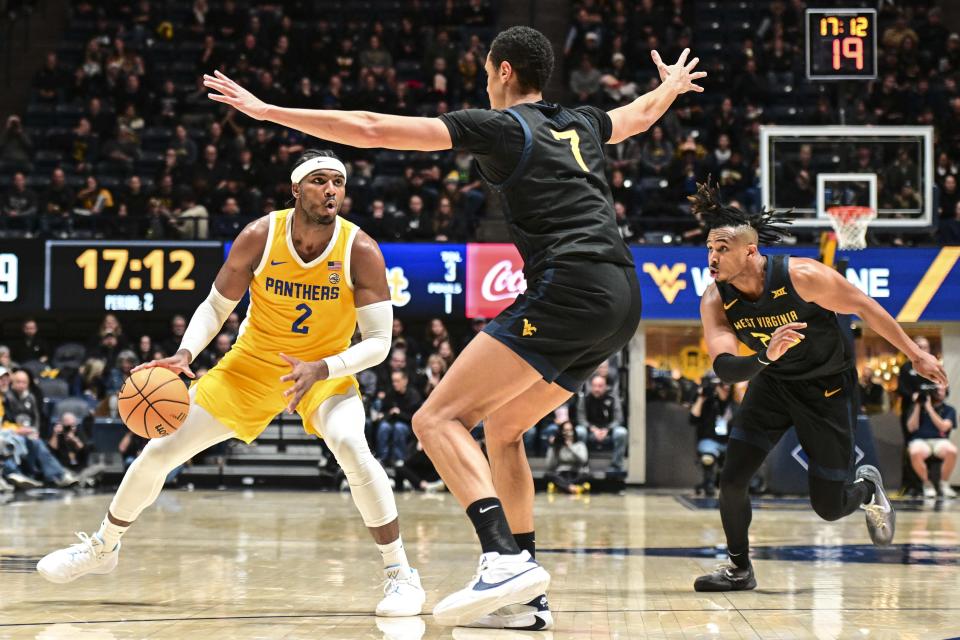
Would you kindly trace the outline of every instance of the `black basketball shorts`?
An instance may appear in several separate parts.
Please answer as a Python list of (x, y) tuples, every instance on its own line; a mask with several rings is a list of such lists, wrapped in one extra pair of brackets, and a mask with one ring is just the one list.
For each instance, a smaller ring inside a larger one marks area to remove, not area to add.
[(825, 480), (846, 481), (854, 462), (854, 439), (858, 410), (859, 396), (858, 377), (855, 369), (851, 368), (840, 373), (811, 379), (797, 380), (786, 380), (762, 373), (751, 379), (743, 401), (733, 419), (730, 438), (746, 442), (769, 451), (789, 427), (794, 426), (800, 443), (809, 458), (808, 472)]
[(634, 335), (639, 324), (641, 309), (640, 289), (635, 267), (614, 264), (577, 261), (551, 266), (527, 285), (528, 289), (487, 325), (484, 331), (514, 351), (540, 373), (547, 382), (555, 383), (575, 393), (602, 362), (622, 349)]

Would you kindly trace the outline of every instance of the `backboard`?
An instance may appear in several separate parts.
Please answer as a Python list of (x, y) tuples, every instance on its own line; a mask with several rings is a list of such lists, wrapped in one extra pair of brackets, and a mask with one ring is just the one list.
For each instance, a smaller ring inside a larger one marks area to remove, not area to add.
[(773, 126), (761, 127), (760, 140), (761, 198), (764, 207), (777, 209), (793, 209), (797, 217), (795, 226), (818, 228), (830, 226), (825, 209), (835, 205), (871, 206), (879, 214), (871, 227), (910, 229), (928, 228), (931, 224), (934, 206), (933, 173), (933, 128), (924, 126), (881, 127), (877, 126)]

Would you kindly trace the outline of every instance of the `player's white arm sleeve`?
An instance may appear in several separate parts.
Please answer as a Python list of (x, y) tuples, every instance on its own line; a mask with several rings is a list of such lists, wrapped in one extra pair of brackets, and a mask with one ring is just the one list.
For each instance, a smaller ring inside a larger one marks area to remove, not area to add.
[(209, 295), (198, 307), (192, 317), (184, 334), (179, 348), (188, 350), (191, 355), (191, 363), (203, 351), (217, 334), (230, 314), (237, 306), (240, 300), (231, 300), (222, 295), (213, 284)]
[(352, 375), (381, 363), (388, 355), (392, 342), (393, 306), (390, 299), (357, 308), (357, 321), (361, 334), (361, 340), (341, 353), (324, 359), (328, 367), (330, 379)]

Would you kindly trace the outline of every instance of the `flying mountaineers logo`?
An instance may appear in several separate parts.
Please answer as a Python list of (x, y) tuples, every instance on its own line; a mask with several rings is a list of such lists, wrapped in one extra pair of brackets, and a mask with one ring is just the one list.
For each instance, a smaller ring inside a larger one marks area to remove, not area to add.
[(686, 272), (686, 264), (682, 263), (676, 263), (669, 267), (666, 265), (656, 265), (650, 262), (643, 263), (643, 271), (651, 277), (668, 304), (672, 304), (680, 292), (686, 288), (687, 284), (685, 280), (679, 277)]

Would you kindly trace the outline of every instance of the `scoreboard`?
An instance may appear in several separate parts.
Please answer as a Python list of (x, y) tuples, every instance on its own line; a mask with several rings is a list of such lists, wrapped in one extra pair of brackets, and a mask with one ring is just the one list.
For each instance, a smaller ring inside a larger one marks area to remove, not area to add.
[(850, 8), (846, 9), (806, 9), (806, 56), (807, 78), (813, 80), (845, 80), (850, 79), (869, 80), (877, 78), (877, 14), (875, 9)]
[[(71, 315), (99, 314), (106, 311), (143, 314), (156, 313), (165, 318), (175, 313), (191, 313), (207, 296), (232, 244), (216, 241), (137, 241), (0, 239), (0, 311), (4, 318), (50, 312), (70, 321)], [(380, 244), (386, 263), (386, 277), (393, 305), (408, 318), (464, 317), (467, 245), (454, 243), (390, 244)]]
[(44, 308), (49, 311), (142, 311), (173, 312), (195, 307), (204, 300), (223, 261), (222, 243), (216, 242), (62, 241), (47, 241), (45, 249), (45, 264)]

